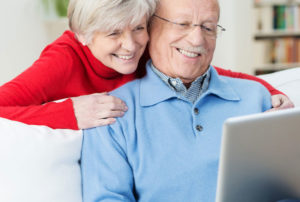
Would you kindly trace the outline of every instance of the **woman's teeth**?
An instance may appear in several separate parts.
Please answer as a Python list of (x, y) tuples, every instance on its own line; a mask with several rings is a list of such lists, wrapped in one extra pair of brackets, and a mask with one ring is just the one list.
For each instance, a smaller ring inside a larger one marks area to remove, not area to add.
[(116, 55), (115, 53), (115, 56), (121, 59), (128, 60), (132, 59), (134, 56), (135, 55), (124, 56), (126, 55)]

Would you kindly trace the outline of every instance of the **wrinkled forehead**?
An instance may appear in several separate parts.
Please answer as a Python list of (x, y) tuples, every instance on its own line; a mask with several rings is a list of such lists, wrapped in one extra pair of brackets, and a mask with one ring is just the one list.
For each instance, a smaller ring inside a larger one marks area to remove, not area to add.
[(209, 17), (216, 18), (217, 22), (219, 19), (220, 9), (219, 5), (218, 0), (175, 0), (177, 1), (171, 0), (160, 0), (156, 12), (157, 14), (162, 15), (166, 17), (176, 17), (180, 16), (184, 17), (188, 16), (193, 17)]

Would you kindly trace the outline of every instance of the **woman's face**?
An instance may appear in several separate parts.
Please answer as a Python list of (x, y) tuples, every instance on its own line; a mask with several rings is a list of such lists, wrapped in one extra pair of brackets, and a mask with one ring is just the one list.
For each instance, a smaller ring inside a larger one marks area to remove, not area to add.
[(115, 30), (111, 32), (96, 32), (91, 43), (87, 45), (91, 51), (94, 56), (105, 65), (110, 68), (120, 73), (124, 74), (128, 74), (133, 73), (136, 69), (138, 65), (139, 60), (143, 53), (148, 42), (149, 38), (147, 30), (147, 21), (145, 16), (138, 25), (134, 26), (128, 26), (122, 30)]

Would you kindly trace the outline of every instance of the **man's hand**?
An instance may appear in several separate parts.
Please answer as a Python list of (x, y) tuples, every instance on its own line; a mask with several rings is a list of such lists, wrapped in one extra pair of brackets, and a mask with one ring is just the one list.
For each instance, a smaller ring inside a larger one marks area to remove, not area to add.
[(280, 110), (289, 108), (293, 108), (294, 106), (294, 105), (290, 99), (286, 96), (281, 94), (276, 94), (278, 95), (274, 95), (271, 97), (272, 101), (272, 107), (274, 107), (269, 110), (266, 112)]
[(116, 121), (115, 117), (120, 117), (124, 115), (128, 108), (124, 102), (120, 99), (116, 97), (111, 96), (107, 93), (96, 93), (94, 94), (86, 95), (72, 98), (75, 115), (79, 129), (85, 129), (100, 126), (112, 124)]

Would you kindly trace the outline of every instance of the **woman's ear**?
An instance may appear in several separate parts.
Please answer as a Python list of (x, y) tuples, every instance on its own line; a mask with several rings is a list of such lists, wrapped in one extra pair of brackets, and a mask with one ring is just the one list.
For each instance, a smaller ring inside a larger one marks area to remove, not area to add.
[(76, 34), (76, 39), (77, 37), (78, 41), (82, 43), (82, 45), (86, 46), (87, 45), (87, 41), (85, 37), (84, 36), (80, 34)]

